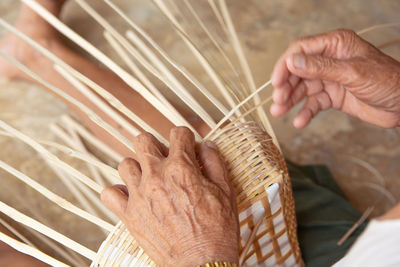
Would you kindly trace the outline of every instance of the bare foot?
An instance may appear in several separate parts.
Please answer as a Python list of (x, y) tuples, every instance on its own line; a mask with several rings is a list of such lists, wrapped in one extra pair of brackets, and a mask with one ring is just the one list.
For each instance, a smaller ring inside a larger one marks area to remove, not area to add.
[[(45, 21), (37, 15), (27, 6), (23, 5), (21, 8), (20, 14), (15, 24), (16, 28), (43, 46), (51, 50), (62, 45), (57, 32)], [(34, 69), (41, 65), (41, 62), (44, 61), (44, 57), (30, 46), (13, 34), (11, 33), (0, 39), (0, 51), (14, 58), (32, 69)], [(0, 57), (0, 75), (10, 79), (26, 79), (29, 78), (16, 67)], [(48, 9), (53, 14), (58, 15), (65, 0), (40, 0), (38, 2)]]

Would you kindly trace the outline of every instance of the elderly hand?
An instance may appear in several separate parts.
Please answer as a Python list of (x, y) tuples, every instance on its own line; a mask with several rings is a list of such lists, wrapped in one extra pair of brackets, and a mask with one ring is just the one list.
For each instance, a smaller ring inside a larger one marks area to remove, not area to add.
[(119, 173), (127, 186), (115, 186), (105, 189), (102, 194), (102, 200), (123, 222), (149, 256), (160, 266), (194, 266), (216, 261), (238, 262), (238, 248), (239, 228), (235, 195), (232, 187), (228, 179), (224, 163), (213, 144), (209, 142), (203, 143), (200, 147), (199, 155), (202, 172), (196, 160), (194, 135), (187, 128), (179, 127), (171, 130), (170, 137), (170, 148), (169, 153), (151, 134), (142, 134), (133, 141), (138, 161), (127, 158), (119, 165)]
[(370, 123), (386, 128), (400, 126), (400, 63), (386, 55), (351, 31), (347, 30), (337, 30), (323, 34), (304, 38), (294, 42), (281, 57), (276, 64), (272, 77), (272, 83), (275, 88), (273, 95), (274, 103), (271, 107), (271, 115), (280, 116), (286, 113), (295, 105), (305, 98), (307, 99), (303, 107), (294, 120), (294, 127), (299, 128), (305, 127), (318, 112), (330, 108), (335, 108)]

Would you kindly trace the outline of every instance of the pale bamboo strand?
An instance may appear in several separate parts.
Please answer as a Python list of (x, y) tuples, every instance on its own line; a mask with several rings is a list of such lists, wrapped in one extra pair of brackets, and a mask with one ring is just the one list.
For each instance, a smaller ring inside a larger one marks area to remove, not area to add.
[(95, 252), (65, 236), (48, 227), (18, 211), (15, 209), (0, 201), (0, 211), (14, 220), (35, 230), (43, 234), (65, 246), (71, 249), (81, 255), (91, 260), (95, 259), (96, 255)]
[(183, 39), (185, 43), (192, 52), (197, 59), (201, 65), (205, 70), (218, 89), (222, 94), (232, 109), (236, 104), (232, 97), (228, 92), (217, 73), (210, 64), (207, 60), (190, 40), (188, 35), (180, 25), (165, 5), (162, 0), (152, 0), (160, 10), (172, 24), (181, 38)]
[(133, 146), (130, 141), (123, 136), (115, 129), (113, 127), (103, 120), (95, 113), (93, 111), (77, 100), (59, 89), (55, 87), (43, 79), (38, 75), (16, 60), (8, 55), (0, 51), (0, 55), (9, 62), (19, 68), (23, 72), (56, 94), (57, 94), (73, 104), (83, 111), (88, 117), (91, 120), (100, 127), (102, 128), (113, 136), (130, 150), (134, 152)]
[(208, 2), (216, 17), (220, 24), (222, 29), (223, 29), (228, 36), (229, 33), (227, 27), (227, 26), (224, 21), (221, 14), (220, 13), (216, 5), (215, 4), (215, 0), (208, 0)]
[(0, 160), (0, 167), (4, 170), (13, 175), (21, 181), (28, 185), (35, 190), (54, 203), (66, 210), (100, 227), (101, 228), (106, 230), (110, 232), (114, 229), (114, 226), (99, 218), (77, 207), (65, 199), (59, 196), (37, 182), (31, 178), (17, 170), (12, 167), (4, 162)]
[[(107, 114), (117, 122), (121, 124), (124, 128), (131, 131), (134, 129), (135, 131), (134, 136), (138, 136), (141, 132), (117, 113), (117, 112), (102, 101), (82, 83), (67, 71), (56, 64), (55, 68), (62, 76), (72, 84), (81, 92), (85, 95), (94, 103), (102, 109), (106, 111), (106, 115)], [(168, 145), (168, 141), (160, 134), (143, 120), (131, 111), (127, 112), (124, 108), (124, 114), (127, 115), (129, 114), (129, 118), (133, 119), (133, 121), (145, 130), (149, 132), (155, 136), (161, 142)]]
[(36, 246), (31, 242), (23, 235), (17, 230), (12, 226), (9, 224), (4, 220), (0, 218), (0, 224), (2, 225), (9, 231), (26, 244), (31, 246), (34, 247)]
[[(72, 263), (76, 266), (81, 266), (84, 264), (82, 260), (75, 254), (70, 252), (63, 249), (57, 244), (51, 240), (47, 237), (42, 235), (34, 230), (28, 227), (27, 226), (26, 230), (36, 237), (39, 241), (48, 246), (56, 252), (67, 260)], [(25, 207), (30, 208), (32, 208), (27, 206), (24, 201), (21, 197), (18, 197), (20, 201), (19, 202)], [(38, 218), (43, 224), (46, 221), (42, 218), (37, 213), (33, 215)], [(35, 245), (31, 243), (27, 243), (29, 245), (36, 248), (36, 246)], [(16, 235), (19, 238), (26, 243), (20, 236)], [(0, 221), (4, 221), (1, 218)], [(14, 235), (15, 233), (11, 231)]]
[[(97, 214), (96, 213), (91, 206), (83, 196), (81, 192), (77, 190), (71, 180), (67, 178), (61, 170), (54, 166), (54, 164), (50, 162), (44, 157), (42, 157), (49, 166), (67, 187), (69, 190), (76, 198), (79, 202), (85, 209), (93, 214)], [(15, 136), (11, 134), (3, 131), (0, 131), (1, 135), (10, 137), (14, 137)], [(38, 143), (45, 144), (46, 146), (46, 142), (41, 141)]]
[(41, 242), (49, 247), (61, 256), (66, 260), (73, 264), (75, 266), (84, 266), (84, 261), (75, 254), (74, 253), (76, 252), (71, 252), (64, 249), (52, 240), (45, 236), (35, 231), (30, 228), (26, 228), (29, 232), (37, 238)]
[[(181, 98), (189, 107), (194, 109), (198, 114), (210, 127), (216, 126), (212, 119), (204, 109), (200, 105), (187, 91), (164, 65), (161, 61), (153, 61), (156, 59), (153, 57), (149, 57), (148, 50), (143, 50), (156, 67), (166, 75), (174, 85), (171, 89), (173, 90), (175, 94)], [(120, 41), (125, 42), (122, 36), (103, 18), (92, 8), (89, 6), (85, 0), (75, 0), (87, 13), (93, 17), (96, 21), (116, 38)]]
[(217, 125), (217, 126), (210, 131), (204, 139), (206, 140), (214, 133), (228, 120), (230, 119), (237, 110), (252, 99), (255, 95), (259, 93), (266, 88), (271, 84), (271, 81), (268, 81), (260, 87), (254, 92), (245, 99), (240, 103), (233, 109), (229, 112), (229, 114), (222, 119)]
[(3, 121), (0, 120), (0, 128), (1, 128), (10, 133), (23, 142), (31, 147), (35, 150), (40, 153), (44, 156), (51, 162), (55, 164), (60, 168), (68, 172), (74, 177), (82, 182), (95, 191), (101, 193), (103, 188), (86, 176), (70, 166), (66, 163), (61, 160), (56, 156), (50, 152), (36, 141), (10, 126)]
[(91, 165), (96, 167), (100, 170), (103, 170), (106, 175), (107, 173), (107, 177), (111, 177), (113, 178), (108, 178), (110, 183), (114, 184), (122, 182), (119, 177), (117, 170), (105, 164), (94, 157), (92, 155), (81, 152), (62, 145), (60, 144), (48, 141), (37, 141), (41, 144), (53, 147), (70, 156), (81, 160)]
[(96, 216), (98, 216), (98, 214), (93, 207), (84, 196), (77, 188), (73, 182), (66, 175), (63, 171), (58, 168), (55, 164), (50, 162), (46, 159), (45, 160), (46, 164), (51, 168), (56, 175), (64, 184), (68, 189), (74, 196), (86, 211)]
[[(229, 12), (225, 0), (219, 0), (219, 2), (223, 17), (225, 21), (228, 28), (230, 39), (240, 63), (243, 72), (246, 78), (248, 85), (250, 89), (250, 92), (254, 92), (256, 90), (256, 86), (253, 75), (245, 55), (241, 44), (239, 39)], [(281, 150), (280, 146), (275, 133), (268, 117), (265, 111), (262, 107), (258, 107), (257, 112), (261, 121), (273, 140), (275, 145)], [(254, 100), (256, 105), (260, 103), (261, 99), (259, 95), (255, 95)]]
[(79, 124), (70, 117), (66, 115), (63, 115), (61, 119), (64, 123), (68, 124), (76, 130), (80, 136), (93, 145), (112, 159), (117, 162), (121, 162), (123, 160), (123, 156), (116, 152), (112, 149), (106, 145), (81, 125)]
[(129, 132), (134, 136), (138, 135), (142, 132), (135, 127), (126, 120), (112, 108), (103, 102), (100, 98), (81, 82), (61, 66), (56, 64), (54, 68), (62, 77), (72, 84), (75, 88), (89, 99), (93, 103)]
[[(85, 2), (81, 1), (78, 1), (82, 8), (86, 10), (96, 21), (120, 43), (124, 46), (131, 55), (138, 59), (139, 62), (148, 69), (151, 73), (157, 77), (159, 77), (156, 71), (140, 54), (137, 50), (133, 48), (127, 40), (120, 34), (102, 17)], [(169, 116), (167, 118), (177, 125), (183, 125), (189, 127), (196, 134), (198, 138), (200, 137), (197, 132), (190, 124), (163, 95), (155, 86), (150, 86), (152, 87), (148, 87), (151, 91), (161, 102), (165, 104), (164, 114)], [(146, 76), (137, 68), (135, 68), (135, 74), (140, 76), (137, 77), (142, 80)], [(149, 80), (146, 78), (146, 82), (149, 86)], [(159, 79), (162, 81), (164, 79)]]
[[(144, 67), (153, 75), (166, 85), (168, 88), (172, 88), (172, 85), (155, 69), (151, 65), (129, 42), (125, 42), (121, 39), (120, 42), (113, 36), (109, 32), (105, 32), (105, 38), (116, 51), (121, 57), (124, 55), (123, 59), (135, 74), (147, 79), (145, 76), (136, 65), (125, 52), (123, 48), (138, 61)], [(196, 140), (200, 142), (201, 137), (197, 131), (176, 109), (154, 86), (149, 88), (155, 96), (165, 103), (167, 107), (166, 113), (163, 114), (164, 116), (175, 123), (175, 125), (181, 126), (185, 126), (192, 130), (195, 135)], [(172, 118), (176, 118), (174, 122)], [(141, 78), (138, 76), (139, 80)]]
[[(75, 130), (70, 127), (67, 127), (68, 134), (56, 124), (52, 124), (50, 127), (57, 136), (58, 133), (58, 137), (62, 139), (66, 144), (71, 146), (71, 148), (73, 148), (83, 153), (88, 154), (87, 150), (83, 144), (81, 139)], [(91, 175), (95, 181), (96, 182), (100, 185), (104, 187), (106, 186), (105, 182), (98, 169), (93, 166), (90, 164), (86, 164), (87, 167)]]
[[(105, 111), (109, 116), (117, 122), (121, 124), (124, 128), (131, 132), (135, 136), (139, 135), (141, 132), (133, 126), (121, 116), (113, 109), (111, 108), (96, 96), (93, 92), (77, 79), (70, 73), (59, 65), (55, 65), (55, 69), (68, 81), (83, 94), (99, 107)], [(151, 133), (159, 140), (164, 144), (168, 144), (168, 141), (160, 134), (144, 121), (139, 117), (128, 109), (123, 106), (120, 110), (127, 116), (140, 126), (146, 131)], [(111, 104), (115, 102), (112, 101)]]
[(185, 88), (168, 69), (164, 64), (144, 43), (133, 31), (128, 31), (127, 36), (146, 56), (153, 64), (155, 66), (159, 69), (159, 71), (165, 75), (164, 77), (169, 80), (172, 84), (171, 88), (174, 93), (188, 106), (194, 111), (195, 111), (200, 118), (202, 118), (205, 123), (211, 128), (215, 126), (215, 122), (207, 112), (201, 106)]
[(79, 180), (73, 179), (71, 179), (72, 183), (76, 184), (75, 185), (83, 194), (86, 197), (101, 211), (115, 224), (119, 221), (118, 217), (114, 214), (107, 208), (104, 205), (99, 198), (99, 194), (93, 194), (95, 193), (83, 183)]
[[(201, 84), (198, 80), (194, 79), (194, 76), (188, 72), (185, 68), (170, 58), (170, 56), (150, 37), (140, 26), (135, 23), (118, 7), (110, 0), (104, 0), (116, 13), (120, 15), (122, 19), (126, 21), (138, 34), (152, 46), (154, 50), (158, 52), (170, 65), (180, 73), (193, 85), (209, 99), (225, 116), (228, 112), (225, 106), (206, 89), (204, 85)], [(129, 38), (129, 31), (128, 30), (127, 35)]]
[[(66, 259), (75, 264), (74, 266), (84, 266), (84, 262), (82, 260), (80, 255), (76, 254), (76, 252), (70, 250), (60, 246), (60, 245), (55, 243), (54, 241), (47, 237), (28, 227), (24, 228), (33, 235), (41, 242), (47, 245)], [(32, 206), (26, 203), (26, 199), (20, 195), (16, 195), (15, 197), (22, 209), (30, 210), (32, 215), (31, 217), (35, 218), (43, 224), (49, 224), (48, 220), (41, 215), (36, 209), (32, 209)]]
[(370, 27), (357, 31), (357, 34), (360, 35), (361, 35), (374, 30), (379, 29), (391, 27), (400, 26), (400, 22), (396, 22), (394, 23), (390, 23), (374, 25), (375, 26)]
[(0, 233), (0, 240), (16, 250), (22, 253), (33, 257), (51, 266), (60, 267), (68, 267), (70, 266), (66, 264), (47, 255), (39, 250), (35, 248), (18, 241), (1, 232)]
[(184, 0), (185, 3), (191, 13), (195, 19), (202, 29), (206, 34), (213, 44), (217, 49), (228, 65), (237, 78), (240, 80), (240, 76), (235, 67), (233, 63), (227, 55), (224, 50), (215, 38), (207, 28), (204, 23), (196, 12), (189, 0)]
[(124, 81), (133, 89), (143, 96), (148, 102), (162, 113), (168, 114), (167, 107), (136, 79), (113, 61), (102, 52), (68, 27), (52, 14), (35, 1), (33, 0), (21, 0), (60, 32), (104, 64)]
[[(135, 62), (131, 58), (130, 54), (135, 58), (153, 75), (158, 78), (161, 76), (140, 54), (137, 50), (132, 47), (129, 43), (125, 44), (125, 43), (118, 42), (116, 38), (112, 36), (113, 35), (105, 30), (104, 35), (105, 39), (125, 63), (128, 67), (153, 94), (161, 100), (164, 101), (163, 99), (165, 98), (158, 90), (155, 86), (140, 69)], [(165, 101), (165, 103), (169, 109), (169, 113), (164, 115), (168, 118), (176, 116), (181, 121), (182, 125), (192, 128), (189, 122), (186, 121), (179, 113), (169, 102), (170, 101)]]
[[(58, 65), (64, 68), (72, 75), (87, 85), (95, 91), (105, 99), (109, 103), (118, 110), (134, 121), (134, 118), (129, 115), (134, 114), (126, 108), (122, 103), (111, 94), (103, 88), (76, 70), (45, 48), (40, 45), (36, 42), (0, 18), (0, 25), (12, 32), (31, 46), (37, 50), (53, 62)], [(113, 132), (108, 132), (120, 141), (124, 140), (121, 135), (117, 135), (115, 131)], [(102, 128), (107, 129), (107, 127), (98, 125)]]
[[(171, 86), (164, 80), (160, 73), (152, 67), (150, 63), (144, 58), (140, 54), (129, 42), (125, 42), (125, 40), (118, 40), (109, 32), (105, 31), (104, 36), (107, 41), (111, 46), (120, 56), (135, 75), (150, 89), (152, 93), (162, 101), (163, 101), (168, 108), (168, 113), (162, 114), (171, 121), (174, 122), (174, 120), (169, 119), (176, 117), (175, 122), (176, 125), (185, 126), (193, 131), (197, 140), (201, 140), (201, 137), (197, 131), (176, 109), (158, 90), (134, 62), (131, 58), (126, 52), (126, 51), (135, 58), (153, 75), (169, 87)], [(166, 146), (170, 142), (166, 141)]]

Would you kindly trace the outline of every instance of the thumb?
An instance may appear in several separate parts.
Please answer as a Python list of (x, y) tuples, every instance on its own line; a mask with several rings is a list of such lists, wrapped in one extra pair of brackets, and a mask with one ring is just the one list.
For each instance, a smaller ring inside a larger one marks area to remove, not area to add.
[(209, 179), (223, 190), (227, 195), (231, 195), (230, 192), (230, 187), (228, 179), (224, 161), (219, 154), (215, 145), (215, 144), (209, 141), (205, 141), (207, 142), (202, 143), (200, 147), (199, 155), (200, 157), (200, 161), (203, 167), (203, 173), (205, 177)]
[(116, 185), (105, 188), (102, 192), (101, 195), (101, 199), (104, 204), (108, 208), (122, 220), (125, 210), (127, 206), (129, 195), (127, 188), (123, 185)]
[(337, 59), (314, 55), (306, 55), (302, 53), (297, 53), (299, 54), (294, 54), (287, 59), (287, 66), (290, 72), (302, 78), (309, 79), (318, 79), (325, 80), (342, 83), (347, 82), (343, 78), (348, 75), (349, 64), (346, 64), (344, 60)]

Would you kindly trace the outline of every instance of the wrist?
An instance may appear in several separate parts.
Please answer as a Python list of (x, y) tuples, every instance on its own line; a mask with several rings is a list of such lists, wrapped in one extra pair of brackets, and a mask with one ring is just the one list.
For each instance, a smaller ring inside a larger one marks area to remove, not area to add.
[(238, 252), (238, 245), (236, 241), (232, 242), (225, 240), (212, 240), (214, 241), (200, 242), (195, 243), (197, 244), (182, 245), (187, 248), (178, 260), (180, 264), (173, 264), (173, 266), (202, 266), (202, 265), (206, 266), (206, 264), (218, 262), (228, 262), (232, 264), (238, 264), (239, 257)]

